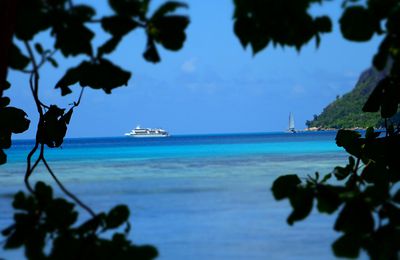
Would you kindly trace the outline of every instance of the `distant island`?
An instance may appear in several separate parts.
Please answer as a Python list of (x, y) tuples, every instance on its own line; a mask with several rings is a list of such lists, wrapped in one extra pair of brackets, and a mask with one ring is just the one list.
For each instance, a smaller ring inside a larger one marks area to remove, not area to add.
[[(380, 72), (371, 67), (362, 73), (354, 89), (341, 97), (337, 96), (336, 100), (323, 109), (322, 113), (314, 116), (313, 120), (307, 120), (306, 123), (308, 130), (332, 130), (345, 128), (348, 129), (364, 129), (371, 126), (378, 128), (383, 127), (384, 123), (380, 116), (380, 112), (374, 113), (366, 113), (362, 112), (362, 108), (371, 93), (379, 81), (383, 78), (387, 71)], [(400, 118), (400, 113), (398, 113), (391, 119), (398, 122)]]

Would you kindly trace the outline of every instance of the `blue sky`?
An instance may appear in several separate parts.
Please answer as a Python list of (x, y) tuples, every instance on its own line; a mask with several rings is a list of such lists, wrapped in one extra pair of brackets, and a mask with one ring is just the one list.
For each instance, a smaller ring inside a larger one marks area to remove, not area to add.
[[(304, 122), (317, 114), (338, 95), (342, 95), (353, 88), (361, 72), (369, 67), (379, 42), (377, 36), (369, 43), (352, 43), (341, 39), (337, 21), (341, 12), (339, 3), (329, 3), (322, 7), (315, 7), (312, 12), (330, 14), (334, 20), (333, 33), (323, 36), (321, 46), (316, 50), (315, 41), (311, 42), (298, 53), (294, 49), (269, 47), (254, 58), (250, 50), (243, 50), (233, 31), (233, 5), (231, 0), (207, 1), (190, 0), (186, 1), (191, 8), (180, 13), (187, 13), (192, 20), (187, 30), (187, 40), (182, 50), (178, 52), (165, 51), (160, 47), (162, 62), (156, 65), (145, 62), (142, 57), (145, 44), (145, 33), (139, 29), (128, 35), (109, 60), (134, 73), (128, 86), (117, 89), (109, 96), (102, 91), (86, 89), (81, 105), (76, 109), (66, 137), (89, 137), (120, 136), (139, 124), (144, 127), (163, 127), (172, 134), (194, 134), (283, 131), (287, 128), (289, 111), (294, 113), (297, 128), (304, 128)], [(45, 103), (66, 107), (77, 98), (79, 86), (73, 86), (73, 94), (62, 98), (59, 91), (54, 89), (54, 85), (70, 66), (76, 66), (82, 57), (65, 59), (58, 53), (55, 58), (61, 66), (56, 70), (47, 64), (41, 72), (40, 94)], [(30, 130), (16, 138), (34, 138), (37, 117), (33, 101), (28, 90), (28, 76), (10, 70), (9, 79), (13, 87), (4, 94), (12, 98), (12, 105), (23, 108), (27, 113), (32, 122)], [(112, 14), (104, 1), (87, 1), (98, 9), (98, 14)], [(54, 44), (47, 31), (39, 35), (35, 40), (41, 42), (44, 47), (50, 47)], [(96, 26), (91, 27), (98, 35), (94, 41), (95, 45), (102, 43), (109, 37)], [(163, 1), (152, 1), (153, 8)]]

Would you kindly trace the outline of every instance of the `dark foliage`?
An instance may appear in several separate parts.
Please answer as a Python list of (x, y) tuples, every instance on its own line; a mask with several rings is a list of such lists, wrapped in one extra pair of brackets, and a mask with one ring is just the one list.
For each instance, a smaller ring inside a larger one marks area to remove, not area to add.
[[(398, 259), (400, 251), (400, 217), (399, 196), (400, 164), (398, 160), (400, 141), (400, 126), (389, 119), (397, 116), (400, 99), (400, 0), (344, 0), (342, 5), (344, 10), (339, 22), (342, 34), (345, 39), (358, 42), (368, 41), (375, 35), (381, 35), (383, 40), (372, 61), (375, 68), (379, 71), (385, 70), (377, 79), (367, 85), (370, 89), (365, 94), (365, 87), (356, 89), (356, 95), (340, 98), (329, 108), (331, 117), (315, 116), (313, 122), (307, 122), (311, 126), (316, 123), (329, 124), (323, 120), (334, 118), (334, 127), (339, 128), (350, 122), (356, 124), (360, 123), (351, 121), (356, 117), (351, 115), (347, 118), (343, 107), (359, 115), (362, 111), (372, 113), (380, 112), (381, 120), (375, 115), (363, 123), (375, 126), (384, 125), (386, 130), (382, 136), (372, 128), (368, 129), (363, 138), (359, 132), (342, 130), (337, 133), (336, 141), (338, 146), (344, 148), (350, 155), (348, 164), (344, 167), (336, 166), (333, 171), (321, 179), (318, 173), (302, 182), (298, 176), (294, 175), (281, 176), (273, 182), (272, 191), (276, 200), (288, 199), (293, 210), (286, 221), (291, 225), (308, 217), (316, 201), (318, 212), (330, 214), (339, 212), (333, 229), (343, 234), (332, 245), (333, 252), (340, 257), (357, 257), (361, 249), (365, 250), (372, 259)], [(311, 5), (315, 3), (324, 4), (324, 0), (288, 0), (282, 1), (264, 0), (235, 0), (234, 29), (243, 47), (251, 46), (254, 54), (261, 51), (271, 42), (275, 45), (294, 47), (298, 50), (314, 37), (319, 45), (319, 34), (331, 31), (330, 19), (325, 16), (313, 18), (308, 12)], [(332, 175), (336, 177), (338, 185), (327, 184)]]
[[(157, 62), (161, 60), (155, 43), (159, 43), (167, 49), (175, 51), (181, 49), (186, 38), (185, 30), (190, 20), (185, 16), (175, 14), (176, 9), (186, 7), (183, 3), (172, 1), (164, 3), (149, 18), (148, 13), (149, 0), (112, 0), (108, 1), (115, 14), (111, 16), (96, 18), (96, 11), (88, 5), (75, 5), (72, 1), (62, 0), (47, 1), (37, 0), (22, 0), (18, 3), (15, 27), (15, 43), (10, 42), (10, 55), (6, 62), (9, 68), (30, 74), (29, 85), (39, 116), (35, 145), (27, 156), (27, 167), (24, 180), (30, 195), (19, 192), (15, 195), (13, 205), (16, 212), (14, 216), (14, 224), (3, 230), (2, 235), (6, 237), (4, 249), (25, 248), (25, 255), (29, 259), (152, 259), (158, 255), (157, 250), (152, 246), (136, 246), (126, 238), (130, 229), (129, 218), (129, 209), (123, 205), (117, 205), (107, 213), (96, 213), (65, 188), (51, 168), (45, 157), (45, 148), (56, 148), (62, 145), (74, 110), (80, 103), (84, 88), (101, 89), (108, 94), (114, 89), (128, 84), (132, 74), (104, 57), (114, 51), (126, 35), (138, 28), (143, 28), (151, 42), (147, 44), (144, 56), (147, 61)], [(72, 93), (71, 87), (78, 83), (82, 87), (78, 100), (68, 108), (60, 108), (56, 105), (47, 105), (42, 102), (39, 95), (39, 71), (46, 62), (57, 68), (59, 63), (52, 57), (57, 50), (66, 58), (83, 54), (86, 58), (80, 64), (67, 70), (65, 74), (54, 87), (60, 88), (62, 96)], [(6, 163), (7, 159), (4, 149), (10, 148), (12, 134), (25, 132), (28, 128), (30, 123), (24, 110), (9, 106), (10, 98), (3, 96), (3, 91), (10, 87), (9, 82), (0, 82), (0, 164)], [(52, 189), (39, 181), (33, 189), (30, 184), (29, 179), (39, 163), (43, 163), (48, 172), (54, 179), (60, 188), (74, 203), (69, 202), (62, 198), (53, 198)], [(96, 48), (91, 44), (95, 34), (89, 28), (88, 23), (98, 23), (104, 31), (110, 34), (111, 38)], [(39, 43), (32, 44), (32, 40), (39, 32), (48, 30), (54, 39), (54, 49), (46, 49)], [(82, 223), (78, 219), (78, 213), (75, 209), (75, 205), (80, 206), (93, 217)], [(23, 45), (26, 50), (26, 54), (20, 50)], [(36, 161), (31, 160), (36, 153)], [(124, 225), (125, 231), (119, 232)]]
[(234, 30), (242, 45), (245, 48), (250, 45), (254, 54), (267, 47), (270, 42), (275, 46), (287, 46), (294, 47), (298, 50), (315, 36), (317, 47), (320, 42), (320, 34), (330, 32), (332, 28), (331, 19), (326, 16), (312, 17), (308, 10), (311, 4), (323, 1), (307, 0), (283, 0), (279, 1), (271, 0), (235, 0), (234, 25)]
[(0, 122), (8, 122), (0, 124), (0, 164), (6, 163), (7, 157), (3, 150), (3, 149), (7, 149), (11, 147), (11, 137), (13, 133), (15, 134), (24, 132), (29, 128), (30, 120), (26, 119), (26, 114), (23, 110), (13, 107), (9, 107), (10, 99), (7, 97), (0, 97)]
[(127, 85), (129, 80), (131, 76), (131, 73), (124, 70), (105, 59), (99, 59), (95, 62), (84, 61), (76, 67), (69, 69), (64, 76), (60, 79), (55, 88), (60, 88), (63, 96), (72, 92), (69, 86), (73, 85), (79, 82), (80, 86), (84, 87), (88, 86), (94, 89), (102, 89), (108, 94), (110, 94), (112, 89), (119, 87), (123, 85)]
[[(4, 249), (12, 249), (24, 247), (26, 258), (31, 259), (126, 259), (154, 259), (158, 254), (156, 249), (150, 245), (139, 246), (133, 245), (126, 237), (130, 231), (129, 216), (129, 209), (124, 205), (117, 205), (107, 213), (100, 213), (83, 223), (77, 224), (78, 213), (75, 209), (75, 205), (62, 198), (54, 198), (52, 188), (39, 181), (35, 186), (34, 194), (28, 195), (20, 191), (14, 195), (13, 207), (16, 211), (14, 218), (15, 223), (1, 232), (6, 238)], [(123, 232), (115, 231), (111, 238), (104, 238), (108, 231), (119, 230), (125, 227)], [(50, 250), (45, 249), (45, 245), (52, 245)]]
[[(289, 224), (307, 217), (311, 210), (310, 206), (314, 199), (318, 204), (317, 208), (320, 213), (326, 213), (331, 214), (339, 210), (339, 214), (334, 226), (336, 231), (344, 234), (332, 244), (333, 250), (337, 256), (348, 257), (358, 257), (361, 248), (366, 250), (372, 259), (397, 259), (397, 255), (400, 249), (400, 245), (397, 239), (400, 235), (399, 223), (400, 225), (399, 189), (394, 194), (391, 189), (400, 179), (400, 170), (395, 150), (400, 146), (400, 135), (393, 135), (379, 138), (377, 133), (371, 127), (363, 138), (357, 131), (340, 130), (336, 138), (338, 146), (342, 146), (353, 156), (349, 156), (349, 164), (345, 167), (336, 167), (333, 172), (337, 180), (345, 182), (345, 185), (331, 185), (326, 182), (332, 174), (326, 175), (323, 179), (319, 179), (319, 174), (314, 177), (309, 177), (305, 182), (294, 185), (291, 179), (296, 178), (292, 175), (281, 176), (274, 183), (272, 189), (274, 196), (277, 200), (282, 199), (282, 194), (277, 191), (279, 186), (281, 190), (287, 190), (285, 198), (290, 200), (293, 210), (288, 219)], [(292, 201), (299, 201), (299, 203), (292, 203)], [(380, 248), (376, 243), (382, 244)], [(389, 236), (384, 238), (382, 234)]]

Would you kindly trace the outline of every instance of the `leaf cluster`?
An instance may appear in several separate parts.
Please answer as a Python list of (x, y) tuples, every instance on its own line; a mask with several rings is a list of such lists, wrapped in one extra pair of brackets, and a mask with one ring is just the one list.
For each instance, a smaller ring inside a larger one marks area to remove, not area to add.
[[(82, 87), (89, 87), (93, 89), (101, 89), (109, 95), (114, 88), (127, 85), (132, 73), (125, 70), (104, 57), (114, 51), (125, 36), (138, 28), (144, 29), (148, 39), (143, 55), (146, 60), (155, 63), (161, 60), (157, 47), (157, 43), (169, 50), (175, 51), (181, 49), (186, 38), (185, 30), (189, 23), (189, 17), (174, 13), (181, 8), (187, 8), (186, 4), (175, 1), (168, 1), (160, 5), (153, 14), (148, 14), (150, 0), (108, 0), (109, 6), (114, 11), (114, 15), (96, 18), (96, 12), (94, 8), (86, 4), (74, 4), (70, 1), (64, 0), (49, 1), (33, 0), (18, 1), (18, 10), (15, 25), (15, 41), (11, 44), (8, 63), (9, 68), (29, 73), (37, 78), (39, 68), (47, 62), (58, 68), (58, 62), (52, 57), (55, 52), (59, 50), (64, 57), (83, 55), (87, 58), (77, 66), (69, 68), (55, 86), (56, 89), (60, 89), (63, 96), (72, 93), (71, 87), (77, 83)], [(11, 143), (10, 134), (24, 132), (29, 124), (23, 111), (16, 108), (7, 107), (10, 98), (2, 97), (3, 91), (11, 85), (3, 83), (0, 90), (0, 164), (7, 162), (3, 149), (9, 148)], [(31, 89), (41, 107), (48, 109), (37, 135), (40, 143), (44, 143), (51, 147), (57, 147), (61, 145), (72, 110), (65, 115), (55, 106), (48, 107), (42, 104), (39, 100), (37, 88), (38, 83), (31, 83)], [(41, 31), (49, 31), (54, 40), (53, 50), (44, 49), (40, 43), (35, 43), (35, 49), (41, 60), (35, 61), (35, 56), (28, 47), (28, 54), (22, 52), (20, 48), (23, 44), (27, 46)], [(112, 37), (96, 49), (92, 42), (95, 35), (88, 25), (94, 23), (98, 23), (104, 31)]]
[[(30, 75), (29, 85), (39, 116), (35, 145), (27, 156), (27, 169), (25, 173), (25, 184), (31, 195), (20, 192), (15, 195), (13, 206), (17, 212), (14, 216), (14, 224), (2, 232), (7, 238), (4, 248), (9, 249), (24, 247), (27, 259), (151, 259), (157, 256), (157, 250), (151, 246), (135, 246), (126, 237), (129, 230), (129, 209), (123, 205), (118, 205), (107, 213), (97, 214), (66, 189), (53, 172), (45, 157), (45, 145), (50, 148), (61, 147), (75, 107), (80, 103), (84, 88), (101, 89), (109, 95), (114, 89), (128, 84), (132, 74), (105, 57), (114, 52), (125, 36), (139, 28), (143, 29), (148, 39), (143, 56), (147, 61), (155, 63), (161, 60), (158, 50), (158, 44), (173, 52), (181, 49), (186, 38), (185, 31), (189, 23), (189, 17), (175, 13), (188, 5), (175, 1), (168, 1), (160, 5), (152, 15), (148, 13), (150, 0), (107, 0), (113, 12), (111, 16), (97, 17), (94, 8), (86, 4), (75, 4), (70, 0), (22, 0), (17, 2), (17, 10), (15, 20), (15, 37), (10, 44), (8, 55), (8, 67)], [(39, 71), (44, 64), (49, 63), (55, 68), (59, 66), (53, 56), (58, 50), (65, 58), (83, 55), (82, 63), (68, 69), (65, 74), (54, 87), (60, 89), (63, 96), (72, 93), (71, 87), (78, 83), (82, 87), (78, 101), (73, 103), (69, 110), (60, 108), (56, 105), (47, 105), (42, 102), (39, 95)], [(3, 96), (3, 92), (11, 86), (8, 82), (0, 82), (0, 164), (6, 163), (6, 155), (2, 150), (11, 147), (11, 134), (27, 131), (30, 122), (23, 110), (9, 106), (10, 99)], [(74, 210), (75, 204), (60, 198), (53, 198), (51, 187), (39, 182), (33, 190), (28, 180), (41, 161), (65, 194), (71, 198), (78, 205), (89, 212), (93, 218), (77, 226), (78, 213)], [(97, 24), (112, 37), (99, 46), (95, 46), (92, 41), (95, 35), (89, 24)], [(37, 34), (46, 30), (54, 40), (54, 45), (49, 49), (44, 47), (39, 43), (31, 44)], [(113, 230), (112, 239), (103, 238), (100, 235)], [(125, 223), (127, 227), (124, 233), (115, 232)], [(51, 252), (45, 250), (48, 240), (52, 243)], [(40, 151), (34, 163), (32, 159), (37, 151)], [(20, 49), (23, 45), (26, 49), (25, 53)]]
[[(154, 259), (158, 254), (156, 249), (150, 245), (138, 246), (133, 244), (126, 238), (130, 230), (129, 217), (130, 213), (128, 208), (124, 205), (117, 205), (108, 212), (98, 214), (84, 223), (77, 224), (78, 213), (75, 209), (75, 205), (62, 198), (55, 198), (51, 187), (39, 181), (35, 186), (34, 195), (27, 195), (22, 192), (15, 193), (13, 204), (15, 211), (13, 224), (2, 231), (2, 235), (6, 237), (4, 248), (9, 249), (24, 247), (27, 259), (142, 259)], [(112, 233), (111, 238), (104, 238), (105, 232)], [(123, 226), (125, 226), (124, 232), (118, 232)], [(50, 252), (47, 248), (46, 244), (51, 244)]]
[(64, 109), (59, 108), (55, 105), (51, 105), (43, 116), (42, 122), (39, 123), (39, 127), (37, 137), (38, 142), (42, 144), (46, 144), (49, 148), (59, 147), (62, 143), (67, 131), (67, 126), (69, 123), (73, 112), (73, 108), (69, 109), (69, 110), (66, 114)]
[(321, 4), (322, 0), (284, 0), (280, 1), (270, 0), (254, 0), (250, 1), (244, 0), (235, 0), (234, 23), (234, 30), (242, 45), (245, 49), (250, 44), (254, 55), (266, 47), (270, 42), (274, 45), (294, 47), (298, 50), (315, 36), (317, 47), (320, 42), (320, 34), (330, 32), (332, 29), (331, 19), (327, 16), (322, 16), (314, 17), (309, 13), (309, 9), (312, 4), (317, 2)]
[[(35, 0), (31, 1), (21, 1), (15, 29), (16, 38), (22, 41), (31, 41), (37, 33), (49, 29), (54, 39), (54, 50), (60, 50), (64, 57), (82, 55), (88, 56), (89, 60), (67, 71), (65, 82), (80, 82), (81, 86), (88, 86), (96, 89), (103, 88), (107, 94), (113, 89), (126, 84), (132, 75), (102, 57), (111, 53), (117, 48), (124, 36), (138, 28), (144, 28), (148, 39), (143, 56), (146, 60), (155, 63), (161, 60), (156, 44), (160, 44), (167, 49), (175, 51), (181, 49), (186, 38), (185, 30), (189, 23), (188, 16), (173, 14), (178, 8), (187, 8), (186, 4), (174, 1), (169, 1), (163, 4), (148, 18), (148, 10), (149, 0), (109, 0), (109, 4), (115, 14), (111, 16), (105, 16), (98, 19), (94, 19), (96, 12), (90, 5), (70, 5), (68, 1), (62, 0), (58, 1), (45, 1)], [(12, 44), (9, 65), (12, 69), (24, 70), (30, 62), (29, 58), (23, 54), (16, 44)], [(92, 42), (95, 33), (88, 27), (88, 23), (96, 23), (100, 23), (103, 30), (111, 35), (111, 38), (97, 48), (96, 56)], [(70, 88), (60, 87), (57, 83), (56, 88), (61, 88), (63, 95), (70, 94)], [(86, 76), (83, 85), (81, 79), (75, 80), (69, 78), (80, 78), (72, 72)], [(106, 79), (105, 86), (98, 86)], [(49, 59), (52, 64), (54, 59)], [(105, 75), (102, 79), (98, 77)], [(121, 76), (123, 80), (118, 80)]]
[[(318, 173), (304, 181), (295, 175), (280, 176), (273, 184), (272, 191), (277, 200), (288, 199), (293, 210), (286, 221), (291, 225), (308, 217), (315, 203), (319, 212), (331, 214), (340, 211), (333, 229), (343, 234), (332, 246), (334, 252), (337, 256), (356, 257), (361, 249), (366, 250), (372, 259), (397, 259), (400, 248), (398, 241), (400, 226), (399, 190), (393, 190), (400, 178), (400, 164), (398, 160), (398, 148), (400, 144), (400, 126), (394, 124), (389, 119), (398, 117), (398, 109), (400, 101), (400, 26), (400, 2), (396, 0), (342, 0), (343, 12), (339, 20), (340, 29), (343, 37), (349, 41), (362, 42), (371, 40), (373, 36), (380, 35), (383, 39), (372, 61), (376, 70), (380, 71), (379, 78), (371, 84), (371, 89), (368, 94), (363, 93), (354, 99), (340, 98), (329, 109), (333, 111), (331, 119), (315, 116), (314, 122), (308, 122), (310, 126), (316, 122), (330, 124), (336, 128), (345, 127), (349, 124), (359, 124), (362, 120), (364, 125), (385, 126), (386, 134), (383, 138), (371, 128), (366, 131), (366, 136), (362, 138), (359, 132), (340, 130), (337, 134), (336, 141), (338, 146), (344, 148), (350, 155), (348, 164), (344, 167), (336, 166), (333, 172), (320, 179)], [(293, 47), (298, 50), (315, 37), (318, 46), (320, 42), (320, 34), (330, 32), (332, 27), (330, 18), (326, 16), (312, 17), (309, 10), (314, 3), (325, 4), (324, 0), (286, 0), (282, 1), (264, 0), (235, 0), (234, 31), (244, 48), (251, 46), (254, 55), (270, 44)], [(344, 181), (344, 185), (330, 185), (326, 181), (334, 175), (339, 183)], [(361, 116), (355, 116), (362, 111), (376, 114)], [(379, 111), (381, 120), (376, 117)], [(351, 109), (341, 109), (346, 106)], [(362, 93), (366, 89), (359, 89)]]
[[(326, 175), (321, 179), (317, 172), (314, 177), (309, 176), (304, 182), (296, 175), (284, 175), (275, 180), (272, 187), (273, 194), (276, 200), (289, 199), (293, 210), (286, 221), (291, 225), (297, 221), (305, 219), (311, 212), (314, 204), (320, 213), (332, 214), (339, 211), (338, 216), (334, 225), (334, 229), (343, 234), (331, 245), (335, 255), (341, 257), (358, 257), (361, 249), (365, 249), (372, 259), (396, 259), (400, 248), (398, 241), (400, 237), (400, 191), (392, 190), (400, 180), (400, 168), (396, 151), (400, 144), (400, 134), (394, 134), (381, 138), (379, 132), (375, 132), (373, 128), (369, 128), (363, 138), (358, 132), (347, 130), (339, 130), (336, 137), (337, 146), (344, 148), (350, 155), (348, 164), (344, 167), (336, 166), (332, 172)], [(334, 175), (337, 180), (344, 183), (344, 185), (336, 185), (328, 184), (328, 180)]]
[[(7, 149), (11, 147), (11, 137), (13, 133), (15, 134), (24, 132), (29, 128), (30, 120), (26, 118), (26, 114), (23, 110), (10, 106), (9, 107), (10, 102), (10, 98), (0, 96), (0, 165), (7, 162), (7, 157), (3, 150), (3, 149)], [(6, 82), (0, 87), (1, 90), (4, 90), (10, 87), (10, 83)]]

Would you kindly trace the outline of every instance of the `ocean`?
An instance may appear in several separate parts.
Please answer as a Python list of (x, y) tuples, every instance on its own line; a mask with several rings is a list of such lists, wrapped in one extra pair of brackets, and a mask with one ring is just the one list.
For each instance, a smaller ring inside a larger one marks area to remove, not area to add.
[[(317, 171), (323, 174), (331, 172), (336, 165), (346, 165), (347, 154), (335, 144), (335, 132), (305, 132), (296, 134), (282, 133), (228, 134), (220, 135), (186, 135), (163, 138), (131, 138), (127, 137), (66, 139), (61, 148), (47, 149), (45, 154), (52, 168), (65, 185), (83, 201), (97, 211), (105, 211), (117, 204), (127, 204), (131, 211), (132, 228), (130, 236), (136, 244), (152, 244), (158, 248), (161, 259), (335, 259), (331, 251), (331, 244), (340, 234), (333, 231), (335, 216), (321, 215), (314, 210), (309, 218), (290, 227), (285, 221), (291, 210), (288, 201), (274, 201), (271, 192), (272, 182), (280, 175), (294, 173), (304, 177)], [(33, 140), (18, 140), (13, 142), (13, 147), (7, 151), (8, 163), (0, 167), (0, 229), (11, 223), (13, 213), (11, 206), (12, 196), (18, 190), (24, 190), (23, 178), (27, 154), (33, 145)], [(32, 183), (42, 180), (53, 185), (58, 194), (62, 196), (42, 165), (31, 178)], [(0, 250), (0, 258), (20, 259), (24, 253)], [(80, 210), (82, 217), (89, 217), (86, 213)]]

